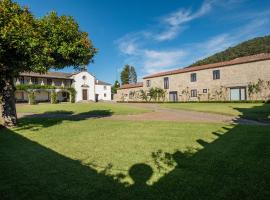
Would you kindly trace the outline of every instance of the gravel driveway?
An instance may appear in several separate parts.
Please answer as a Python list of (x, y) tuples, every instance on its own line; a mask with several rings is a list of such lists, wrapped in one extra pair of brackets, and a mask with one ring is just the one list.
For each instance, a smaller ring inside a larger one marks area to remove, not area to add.
[(51, 118), (70, 118), (68, 117), (75, 118), (98, 118), (118, 120), (144, 121), (163, 121), (186, 122), (198, 122), (221, 123), (235, 123), (239, 124), (262, 125), (270, 125), (268, 124), (252, 120), (243, 119), (238, 117), (218, 114), (190, 111), (173, 109), (163, 108), (156, 104), (152, 104), (142, 103), (144, 104), (129, 103), (128, 106), (148, 108), (153, 111), (145, 113), (133, 115), (115, 115), (105, 116), (83, 115), (71, 115), (62, 113), (56, 114), (45, 114), (23, 113), (18, 113), (18, 118), (25, 117)]

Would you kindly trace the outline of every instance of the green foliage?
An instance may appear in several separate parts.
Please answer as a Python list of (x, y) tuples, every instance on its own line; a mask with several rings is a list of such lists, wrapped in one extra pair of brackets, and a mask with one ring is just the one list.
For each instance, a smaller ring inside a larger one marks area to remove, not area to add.
[[(56, 12), (52, 12), (44, 17), (37, 18), (32, 15), (28, 8), (22, 8), (19, 4), (14, 2), (11, 0), (0, 0), (0, 95), (6, 105), (2, 111), (4, 116), (10, 116), (5, 118), (5, 124), (12, 126), (17, 124), (16, 109), (14, 101), (14, 95), (9, 95), (12, 90), (14, 78), (18, 77), (21, 72), (34, 72), (45, 73), (50, 69), (61, 69), (67, 66), (72, 66), (76, 69), (80, 69), (84, 66), (93, 61), (93, 57), (97, 53), (97, 49), (93, 47), (92, 43), (88, 38), (88, 34), (81, 31), (77, 22), (70, 16), (58, 16)], [(9, 88), (4, 91), (3, 88)]]
[(50, 95), (51, 103), (52, 104), (56, 104), (57, 102), (57, 93), (55, 91), (51, 91)]
[(132, 65), (130, 68), (129, 80), (130, 78), (130, 83), (137, 83), (137, 74), (135, 69)]
[(112, 94), (116, 94), (117, 92), (117, 90), (120, 86), (120, 84), (117, 79), (114, 83), (114, 84), (111, 88), (111, 92)]
[(204, 59), (198, 61), (191, 65), (192, 66), (202, 65), (207, 64), (219, 62), (227, 61), (240, 57), (252, 55), (262, 53), (270, 53), (270, 35), (267, 36), (255, 38), (244, 42), (237, 45), (229, 48), (224, 51), (215, 54), (211, 56)]
[(51, 68), (60, 69), (69, 66), (73, 66), (77, 68), (90, 62), (97, 51), (93, 46), (86, 33), (79, 30), (79, 26), (71, 16), (59, 16), (54, 12), (49, 13), (47, 16), (40, 18), (35, 18), (27, 8), (21, 8), (19, 4), (15, 3), (10, 0), (2, 0), (0, 4), (0, 69), (1, 79), (18, 76), (20, 72), (24, 72), (28, 71), (44, 73)]
[(67, 88), (68, 92), (69, 90), (70, 97), (70, 101), (71, 103), (75, 103), (76, 91), (73, 87)]
[(140, 97), (143, 101), (147, 102), (148, 100), (148, 96), (146, 91), (142, 90), (140, 90)]
[(270, 81), (266, 81), (259, 79), (258, 80), (258, 81), (254, 83), (255, 82), (250, 82), (248, 85), (248, 94), (250, 99), (253, 100), (262, 99), (269, 100), (270, 98)]
[(122, 85), (127, 84), (133, 83), (137, 83), (137, 75), (134, 67), (129, 65), (125, 65), (121, 73), (121, 79)]
[(30, 105), (35, 105), (36, 104), (35, 93), (34, 91), (30, 91), (32, 92), (28, 92), (28, 100)]
[(16, 90), (20, 90), (24, 91), (36, 89), (56, 89), (57, 87), (50, 85), (46, 85), (30, 84), (20, 84), (15, 86)]
[(165, 101), (165, 97), (166, 91), (164, 89), (156, 87), (157, 88), (150, 88), (149, 92), (150, 100), (150, 101), (152, 100), (157, 101), (161, 101), (159, 100)]

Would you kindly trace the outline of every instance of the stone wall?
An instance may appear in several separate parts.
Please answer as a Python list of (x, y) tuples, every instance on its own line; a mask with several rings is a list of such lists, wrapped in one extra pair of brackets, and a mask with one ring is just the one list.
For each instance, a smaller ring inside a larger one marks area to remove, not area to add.
[(142, 99), (140, 97), (140, 91), (144, 88), (142, 87), (135, 87), (137, 88), (123, 89), (119, 89), (118, 88), (117, 93), (114, 97), (114, 100), (117, 101), (142, 101)]
[[(211, 69), (207, 69), (203, 70), (178, 74), (145, 79), (143, 83), (143, 88), (146, 92), (152, 87), (157, 87), (164, 88), (164, 77), (169, 77), (169, 89), (166, 89), (166, 100), (169, 101), (169, 92), (173, 91), (177, 91), (179, 101), (185, 101), (212, 100), (230, 100), (230, 88), (239, 87), (246, 88), (247, 94), (247, 100), (252, 99), (248, 94), (248, 87), (249, 83), (256, 83), (260, 79), (266, 81), (264, 82), (270, 81), (270, 60), (266, 60), (264, 61), (260, 61), (242, 64), (234, 65)], [(220, 70), (220, 79), (213, 80), (213, 70)], [(197, 74), (197, 82), (191, 82), (191, 76), (192, 72)], [(191, 97), (190, 94), (191, 90), (197, 90), (197, 97)], [(148, 80), (152, 81), (150, 87), (146, 86), (146, 81)], [(257, 95), (257, 99), (263, 99), (262, 95)], [(208, 91), (205, 93), (203, 92)]]

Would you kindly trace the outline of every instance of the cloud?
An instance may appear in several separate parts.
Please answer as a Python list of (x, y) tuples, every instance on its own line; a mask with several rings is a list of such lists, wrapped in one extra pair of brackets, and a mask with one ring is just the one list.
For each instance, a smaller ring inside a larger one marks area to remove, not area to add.
[(185, 51), (180, 49), (181, 50), (158, 51), (154, 50), (146, 50), (144, 51), (142, 56), (143, 60), (143, 71), (144, 69), (145, 73), (151, 74), (149, 73), (155, 73), (159, 71), (171, 69), (171, 68), (176, 67), (181, 63), (181, 58), (187, 55)]
[(174, 12), (163, 18), (162, 17), (161, 23), (165, 24), (166, 30), (159, 33), (154, 36), (155, 40), (160, 41), (171, 40), (175, 38), (178, 34), (186, 28), (185, 24), (188, 22), (200, 17), (210, 12), (215, 1), (206, 0), (202, 5), (197, 11), (193, 12), (189, 9), (181, 9), (175, 12)]
[[(269, 10), (263, 11), (259, 13), (248, 14), (253, 17), (248, 17), (240, 27), (233, 29), (228, 32), (223, 32), (205, 39), (205, 40), (195, 43), (186, 43), (180, 47), (173, 46), (170, 48), (163, 49), (160, 42), (173, 39), (182, 31), (187, 27), (188, 22), (205, 15), (211, 11), (214, 5), (217, 5), (217, 1), (209, 1), (204, 1), (204, 2), (198, 10), (194, 11), (187, 9), (181, 9), (166, 16), (160, 19), (160, 23), (163, 25), (161, 30), (146, 30), (130, 33), (119, 39), (116, 42), (122, 56), (124, 56), (124, 64), (127, 63), (134, 65), (138, 68), (138, 76), (142, 77), (154, 73), (186, 66), (213, 54), (251, 38), (269, 33), (270, 29), (270, 25)], [(220, 6), (220, 1), (218, 1), (218, 2)]]
[(128, 55), (133, 55), (137, 54), (137, 51), (139, 47), (138, 46), (137, 41), (137, 37), (132, 36), (128, 35), (126, 35), (126, 36), (116, 41), (116, 42), (118, 45), (118, 47), (121, 53)]

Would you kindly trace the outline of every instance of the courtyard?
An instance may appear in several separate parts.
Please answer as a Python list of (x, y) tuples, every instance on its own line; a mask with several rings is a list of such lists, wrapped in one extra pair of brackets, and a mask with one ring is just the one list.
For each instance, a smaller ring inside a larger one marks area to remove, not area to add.
[(4, 199), (101, 199), (227, 199), (269, 199), (270, 171), (269, 113), (269, 104), (256, 103), (204, 104), (187, 103), (171, 104), (133, 104), (95, 103), (75, 104), (64, 103), (62, 104), (44, 104), (34, 105), (18, 104), (17, 109), (19, 118), (19, 125), (15, 128), (8, 129), (0, 128), (0, 197)]

